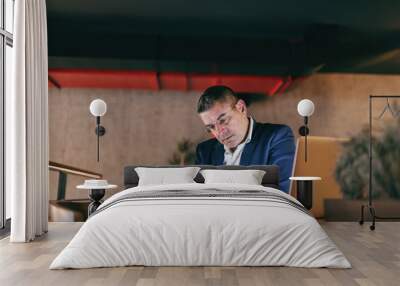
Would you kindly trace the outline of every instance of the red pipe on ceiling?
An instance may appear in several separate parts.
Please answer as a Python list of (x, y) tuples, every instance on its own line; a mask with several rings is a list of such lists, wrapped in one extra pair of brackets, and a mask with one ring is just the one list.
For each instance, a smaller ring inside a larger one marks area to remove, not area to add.
[(267, 95), (273, 95), (286, 89), (291, 82), (286, 77), (276, 76), (245, 75), (233, 74), (202, 74), (171, 72), (166, 72), (158, 73), (154, 71), (134, 71), (112, 70), (82, 69), (49, 69), (49, 76), (52, 80), (49, 83), (49, 87), (55, 87), (54, 82), (57, 82), (61, 88), (94, 88), (133, 89), (150, 90), (155, 91), (159, 90), (196, 91), (202, 91), (212, 85), (219, 84), (226, 85), (238, 92), (259, 93), (263, 93)]

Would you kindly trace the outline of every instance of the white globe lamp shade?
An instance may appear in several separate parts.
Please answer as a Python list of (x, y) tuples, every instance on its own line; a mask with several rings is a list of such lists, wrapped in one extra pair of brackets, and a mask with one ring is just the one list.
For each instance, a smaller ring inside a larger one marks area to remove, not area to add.
[(92, 101), (90, 105), (90, 111), (92, 115), (97, 117), (98, 116), (102, 116), (106, 113), (107, 109), (107, 105), (104, 100), (98, 99), (96, 99)]
[(312, 115), (314, 112), (315, 107), (313, 102), (311, 100), (307, 99), (302, 99), (298, 104), (297, 109), (299, 114), (304, 117), (308, 117)]

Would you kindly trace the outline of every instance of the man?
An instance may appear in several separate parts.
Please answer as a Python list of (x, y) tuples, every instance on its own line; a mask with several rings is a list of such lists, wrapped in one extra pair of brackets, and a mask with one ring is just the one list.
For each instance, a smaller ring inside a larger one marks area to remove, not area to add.
[(198, 144), (196, 152), (196, 164), (224, 165), (270, 165), (274, 164), (280, 166), (280, 189), (288, 194), (290, 185), (289, 178), (291, 175), (293, 162), (295, 151), (294, 136), (290, 128), (286, 125), (263, 123), (259, 123), (247, 115), (247, 108), (245, 102), (237, 97), (233, 90), (225, 86), (212, 86), (206, 90), (201, 96), (198, 102), (197, 111), (206, 128), (215, 138), (203, 142)]

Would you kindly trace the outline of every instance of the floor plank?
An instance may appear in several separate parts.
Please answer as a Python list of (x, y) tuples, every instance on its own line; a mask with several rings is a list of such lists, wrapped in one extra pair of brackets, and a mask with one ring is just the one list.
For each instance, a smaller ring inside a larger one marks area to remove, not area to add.
[(400, 271), (400, 222), (379, 222), (375, 231), (370, 231), (368, 224), (361, 226), (353, 222), (321, 222), (322, 226), (331, 238), (345, 254), (352, 264), (353, 269), (315, 269), (280, 267), (127, 267), (75, 270), (64, 270), (50, 271), (48, 267), (57, 254), (61, 251), (80, 228), (83, 223), (50, 223), (48, 233), (31, 243), (10, 243), (8, 238), (0, 240), (0, 285), (67, 285), (125, 285), (148, 286), (178, 286), (182, 285), (205, 286), (227, 285), (233, 286), (298, 285), (312, 286), (321, 285), (347, 285), (352, 286), (363, 285), (399, 285), (397, 278)]

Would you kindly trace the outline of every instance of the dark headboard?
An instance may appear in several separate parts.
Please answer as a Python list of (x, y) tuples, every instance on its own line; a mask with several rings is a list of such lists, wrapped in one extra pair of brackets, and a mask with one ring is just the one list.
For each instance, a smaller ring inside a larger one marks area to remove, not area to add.
[[(263, 186), (275, 188), (279, 189), (279, 167), (275, 165), (264, 165), (242, 166), (231, 166), (223, 165), (219, 166), (205, 165), (188, 165), (184, 167), (196, 166), (202, 169), (213, 169), (234, 170), (238, 170), (255, 169), (267, 171), (263, 178), (262, 183)], [(138, 186), (139, 177), (134, 169), (137, 167), (177, 168), (182, 166), (173, 165), (155, 166), (133, 165), (135, 166), (126, 166), (124, 169), (124, 189)], [(200, 173), (198, 173), (194, 180), (199, 183), (204, 183), (204, 179)]]

